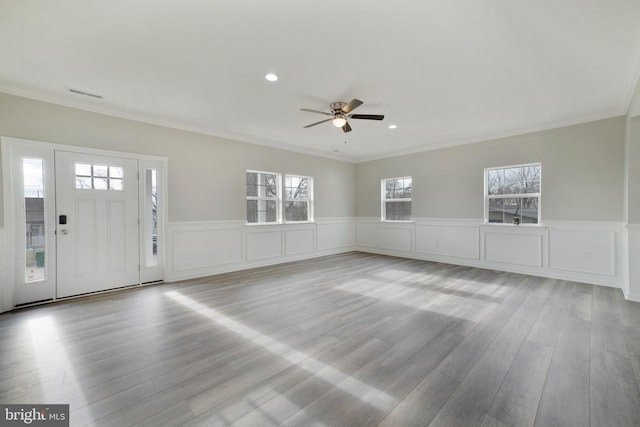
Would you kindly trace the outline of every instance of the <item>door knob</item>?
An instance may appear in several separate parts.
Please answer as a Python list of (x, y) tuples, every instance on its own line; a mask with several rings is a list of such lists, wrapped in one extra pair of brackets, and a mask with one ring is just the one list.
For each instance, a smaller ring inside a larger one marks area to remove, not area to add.
[(62, 235), (66, 235), (68, 234), (68, 230), (67, 229), (63, 229), (60, 231)]

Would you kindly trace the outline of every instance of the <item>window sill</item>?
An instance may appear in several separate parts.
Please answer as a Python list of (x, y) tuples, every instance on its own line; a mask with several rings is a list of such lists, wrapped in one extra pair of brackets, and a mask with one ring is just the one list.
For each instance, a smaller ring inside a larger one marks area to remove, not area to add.
[(536, 228), (540, 228), (544, 227), (542, 224), (538, 223), (523, 223), (519, 224), (507, 223), (497, 223), (485, 222), (481, 225), (486, 226), (507, 227), (515, 227)]
[(381, 223), (400, 224), (413, 224), (416, 222), (413, 220), (385, 220), (384, 219), (380, 220)]
[(249, 223), (245, 223), (245, 226), (253, 227), (260, 226), (279, 226), (294, 225), (315, 224), (315, 221), (311, 220), (309, 221), (297, 221), (279, 222)]

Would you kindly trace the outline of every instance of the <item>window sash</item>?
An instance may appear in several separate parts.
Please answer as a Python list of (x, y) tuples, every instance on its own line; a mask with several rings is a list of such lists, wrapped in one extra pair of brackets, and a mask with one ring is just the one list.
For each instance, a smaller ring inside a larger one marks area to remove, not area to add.
[[(517, 224), (525, 223), (532, 224), (540, 224), (541, 213), (542, 168), (541, 163), (524, 164), (485, 169), (485, 223), (500, 224), (512, 223)], [(495, 203), (508, 199), (518, 201), (518, 206), (517, 222), (513, 219), (515, 212), (508, 212), (503, 209), (496, 209)], [(535, 200), (535, 208), (522, 208), (524, 199)], [(500, 177), (499, 186), (490, 187), (490, 179), (491, 175)], [(538, 172), (533, 176), (527, 176), (532, 170)], [(510, 186), (514, 190), (522, 190), (517, 192), (510, 192)], [(530, 189), (538, 191), (525, 192)]]
[[(251, 170), (247, 170), (245, 174), (246, 222), (249, 224), (273, 224), (281, 223), (282, 209), (281, 197), (282, 193), (282, 175), (277, 173)], [(273, 195), (266, 195), (267, 191), (267, 181), (273, 177), (275, 188), (271, 189), (276, 193)], [(257, 175), (255, 183), (249, 183), (248, 174), (253, 174)], [(259, 195), (247, 195), (250, 191), (250, 186), (255, 186), (255, 192)], [(256, 202), (256, 208), (254, 212), (249, 209), (250, 202)], [(270, 214), (270, 201), (275, 207), (275, 215)], [(265, 195), (260, 195), (262, 186), (264, 191)], [(250, 216), (250, 213), (256, 216)]]
[[(406, 222), (412, 220), (412, 176), (406, 176), (404, 177), (399, 177), (383, 179), (381, 180), (382, 221)], [(389, 203), (399, 205), (397, 204), (409, 205), (409, 211), (408, 216), (400, 218), (396, 218), (395, 215), (397, 212), (389, 214), (387, 207)], [(394, 184), (392, 189), (388, 188), (390, 183), (395, 182), (393, 181), (401, 183), (400, 187)], [(390, 193), (397, 197), (387, 197)], [(407, 180), (410, 183), (407, 187)], [(389, 217), (393, 215), (393, 219)], [(396, 196), (401, 195), (401, 197)]]

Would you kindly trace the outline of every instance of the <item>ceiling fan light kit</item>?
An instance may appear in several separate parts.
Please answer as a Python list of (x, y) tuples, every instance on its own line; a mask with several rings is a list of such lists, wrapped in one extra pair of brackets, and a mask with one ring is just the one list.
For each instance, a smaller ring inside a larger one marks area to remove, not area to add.
[(340, 116), (336, 116), (332, 121), (333, 126), (340, 128), (341, 128), (345, 125), (347, 121), (343, 116), (339, 115)]
[(348, 122), (348, 119), (378, 120), (379, 121), (384, 119), (384, 115), (364, 114), (352, 114), (351, 111), (363, 104), (363, 102), (355, 98), (348, 103), (340, 101), (331, 103), (330, 106), (331, 113), (304, 108), (300, 110), (303, 111), (330, 116), (330, 118), (304, 126), (305, 129), (319, 124), (331, 121), (333, 126), (341, 128), (344, 133), (350, 132), (352, 130)]

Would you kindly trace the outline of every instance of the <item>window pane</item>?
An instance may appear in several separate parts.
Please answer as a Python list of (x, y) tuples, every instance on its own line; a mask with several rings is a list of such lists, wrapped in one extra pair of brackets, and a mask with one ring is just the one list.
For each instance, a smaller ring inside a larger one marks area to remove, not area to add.
[(389, 179), (385, 180), (385, 198), (388, 199), (407, 198), (411, 198), (412, 182), (412, 178), (409, 177), (407, 178)]
[(276, 222), (277, 220), (276, 201), (267, 200), (265, 201), (260, 201), (259, 206), (259, 217), (261, 213), (264, 215), (265, 221), (263, 222)]
[(97, 177), (93, 179), (93, 183), (94, 189), (101, 190), (106, 190), (108, 187), (108, 182), (107, 178), (97, 178)]
[(93, 176), (98, 177), (107, 177), (108, 175), (108, 166), (100, 165), (93, 165)]
[(385, 180), (385, 199), (394, 198), (395, 188), (395, 180)]
[(305, 201), (291, 201), (286, 203), (285, 208), (285, 219), (288, 221), (308, 221), (308, 203)]
[(385, 202), (385, 219), (393, 221), (406, 221), (411, 219), (411, 201), (402, 201), (400, 202)]
[(258, 190), (257, 186), (258, 174), (256, 173), (247, 172), (246, 175), (246, 183), (247, 187), (246, 196), (255, 197), (259, 196), (258, 195)]
[(276, 175), (264, 174), (262, 176), (263, 178), (265, 189), (264, 193), (265, 197), (277, 197), (277, 188)]
[(44, 199), (44, 167), (42, 159), (23, 159), (23, 189), (25, 208), (25, 282), (30, 282), (41, 281), (45, 279), (45, 232)]
[(300, 198), (305, 199), (309, 197), (308, 192), (308, 177), (289, 176), (285, 176), (285, 188), (286, 198), (291, 199), (296, 198)]
[(514, 216), (521, 223), (538, 223), (538, 204), (539, 200), (536, 196), (531, 198), (521, 198), (489, 199), (489, 222), (494, 223), (514, 223)]
[(123, 167), (111, 166), (109, 168), (109, 176), (112, 178), (123, 178)]
[(75, 166), (76, 171), (76, 175), (88, 176), (92, 176), (91, 169), (91, 165), (89, 164), (84, 164), (76, 163)]
[(268, 200), (247, 200), (247, 221), (250, 223), (255, 223), (276, 222), (277, 220), (276, 201)]
[(158, 265), (158, 212), (157, 207), (158, 198), (156, 181), (157, 173), (156, 169), (146, 169), (144, 177), (144, 196), (145, 200), (144, 207), (144, 221), (143, 221), (145, 241), (145, 250), (146, 258), (145, 263), (146, 267), (152, 267)]
[(398, 197), (405, 198), (411, 198), (412, 188), (412, 179), (410, 178), (403, 178), (402, 181), (402, 191), (400, 196)]
[(118, 191), (122, 191), (123, 189), (123, 183), (122, 179), (117, 179), (111, 178), (109, 181), (109, 189), (111, 190)]
[(258, 221), (258, 206), (257, 208), (258, 201), (256, 200), (247, 200), (247, 222), (250, 223), (257, 223)]
[(276, 175), (247, 172), (246, 176), (247, 184), (247, 196), (252, 197), (277, 197), (277, 182)]
[(88, 177), (76, 177), (76, 189), (91, 189), (92, 187), (92, 178)]
[(538, 203), (539, 201), (537, 197), (533, 197), (531, 198), (524, 198), (520, 199), (521, 213), (521, 223), (538, 223), (538, 213), (539, 215)]
[(507, 216), (505, 213), (504, 202), (503, 204), (504, 199), (489, 199), (489, 203), (488, 220), (491, 223), (504, 223)]
[(487, 175), (487, 187), (488, 195), (509, 194), (515, 194), (540, 193), (540, 165), (529, 166), (506, 168), (488, 170)]

